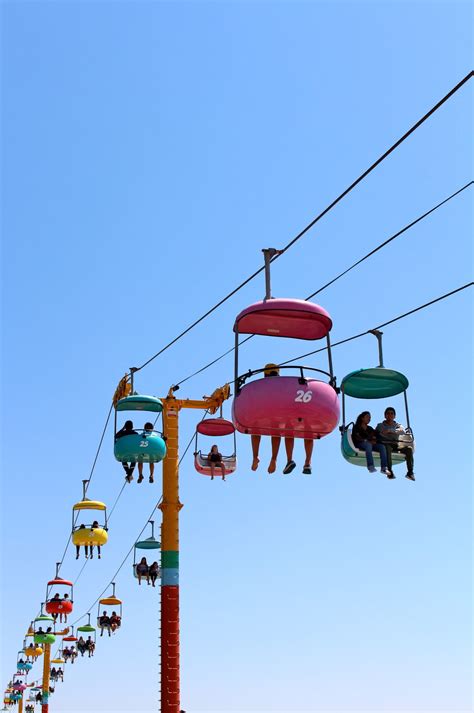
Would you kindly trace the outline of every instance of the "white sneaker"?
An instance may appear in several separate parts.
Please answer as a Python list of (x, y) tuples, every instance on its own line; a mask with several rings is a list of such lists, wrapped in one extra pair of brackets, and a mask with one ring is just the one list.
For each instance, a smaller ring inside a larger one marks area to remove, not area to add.
[(368, 466), (368, 469), (370, 473), (374, 473), (377, 472), (375, 467), (373, 466)]

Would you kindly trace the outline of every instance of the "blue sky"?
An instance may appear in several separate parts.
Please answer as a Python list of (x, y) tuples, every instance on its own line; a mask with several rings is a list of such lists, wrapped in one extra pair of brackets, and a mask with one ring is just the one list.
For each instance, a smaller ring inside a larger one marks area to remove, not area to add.
[[(468, 3), (176, 2), (3, 2), (2, 278), (3, 282), (2, 681), (10, 678), (26, 627), (36, 613), (67, 540), (73, 503), (81, 498), (81, 480), (88, 477), (116, 383), (128, 368), (147, 359), (261, 265), (262, 247), (285, 245), (470, 70), (472, 64), (471, 9)], [(466, 291), (384, 329), (385, 362), (408, 375), (411, 418), (417, 439), (416, 484), (399, 477), (393, 483), (347, 464), (341, 457), (337, 432), (316, 444), (311, 478), (301, 476), (302, 447), (296, 443), (297, 470), (283, 478), (283, 451), (274, 477), (266, 474), (269, 446), (263, 441), (260, 471), (252, 474), (249, 438), (238, 436), (239, 471), (225, 484), (197, 476), (189, 451), (180, 470), (182, 705), (188, 712), (465, 712), (470, 710), (471, 541), (472, 411), (472, 296)], [(272, 267), (273, 295), (304, 298), (385, 239), (472, 179), (472, 90), (471, 81)], [(333, 318), (332, 341), (360, 333), (472, 280), (471, 188), (317, 297)], [(117, 593), (124, 601), (124, 626), (112, 640), (101, 641), (94, 658), (69, 668), (50, 705), (57, 711), (158, 710), (158, 592), (138, 588), (128, 561), (117, 578)], [(169, 387), (232, 347), (234, 316), (265, 293), (261, 275), (137, 376), (137, 390), (164, 397)], [(103, 559), (89, 563), (76, 584), (75, 615), (84, 614), (114, 574), (161, 494), (158, 483), (127, 486), (114, 511)], [(309, 352), (308, 343), (256, 338), (241, 349), (242, 371)], [(123, 472), (113, 457), (109, 428), (89, 493), (112, 506), (123, 484)], [(377, 364), (376, 340), (368, 336), (333, 350), (338, 380), (351, 370)], [(197, 398), (233, 378), (231, 355), (182, 386), (179, 396)], [(200, 414), (190, 411), (181, 417), (181, 451), (187, 446)], [(75, 580), (82, 565), (69, 551), (60, 574)], [(352, 403), (353, 415), (369, 406), (376, 422), (385, 404)], [(309, 365), (325, 368), (317, 356)]]

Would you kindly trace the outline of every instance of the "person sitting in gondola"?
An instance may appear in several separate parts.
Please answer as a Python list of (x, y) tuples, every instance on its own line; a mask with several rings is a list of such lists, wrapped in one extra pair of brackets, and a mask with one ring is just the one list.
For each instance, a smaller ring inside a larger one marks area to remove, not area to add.
[(101, 632), (100, 636), (103, 636), (103, 633), (104, 629), (107, 629), (109, 637), (111, 634), (111, 624), (109, 616), (108, 616), (106, 611), (104, 611), (102, 615), (99, 619), (99, 626), (101, 630)]
[(110, 618), (110, 625), (112, 632), (115, 632), (117, 628), (121, 627), (121, 618), (114, 610)]
[[(80, 554), (80, 545), (76, 545), (76, 559), (78, 559)], [(85, 553), (85, 557), (88, 558), (88, 545), (85, 545), (84, 547)], [(85, 529), (86, 525), (82, 523), (79, 527), (80, 530)]]
[(138, 580), (139, 585), (141, 585), (141, 581), (142, 577), (146, 577), (147, 584), (149, 584), (149, 567), (147, 562), (146, 557), (142, 557), (140, 562), (136, 566), (136, 572)]
[[(101, 527), (96, 519), (92, 524), (91, 527), (91, 531), (94, 529), (98, 529)], [(93, 549), (94, 545), (90, 544), (90, 557), (92, 560), (93, 556)], [(98, 557), (100, 560), (101, 556), (101, 546), (97, 545)]]
[(80, 636), (77, 642), (77, 648), (82, 657), (84, 654), (86, 650), (86, 643), (83, 637), (81, 636)]
[[(60, 612), (59, 615), (59, 619), (60, 623), (66, 623), (67, 621), (67, 613), (63, 612)], [(69, 602), (69, 596), (66, 592), (63, 597), (63, 601), (65, 602)]]
[(95, 647), (95, 643), (92, 639), (90, 635), (85, 642), (86, 649), (88, 653), (89, 658), (94, 655)]
[[(144, 437), (152, 434), (154, 429), (152, 422), (146, 422), (144, 425), (144, 429), (142, 435)], [(149, 466), (149, 482), (152, 483), (154, 482), (154, 463), (150, 461)], [(137, 483), (141, 483), (143, 480), (143, 463), (139, 461), (138, 466), (138, 471), (139, 475)]]
[(376, 428), (378, 440), (386, 446), (389, 475), (387, 472), (388, 478), (392, 479), (396, 478), (392, 470), (392, 452), (398, 452), (403, 453), (406, 458), (407, 469), (406, 478), (415, 482), (414, 470), (413, 445), (412, 433), (407, 433), (403, 426), (395, 421), (396, 411), (392, 406), (386, 408), (384, 414), (385, 418), (383, 422), (379, 423)]
[(371, 418), (371, 414), (367, 410), (358, 415), (352, 431), (352, 440), (356, 448), (365, 451), (368, 471), (372, 473), (377, 472), (374, 464), (373, 451), (380, 453), (381, 467), (381, 472), (389, 477), (387, 470), (387, 452), (384, 444), (377, 442), (377, 432), (369, 425)]
[[(287, 457), (287, 464), (283, 470), (283, 474), (288, 474), (292, 472), (297, 465), (293, 460), (294, 437), (285, 437), (285, 446)], [(281, 436), (271, 436), (271, 457), (268, 469), (268, 473), (274, 473), (276, 469), (278, 452), (280, 447)], [(261, 436), (257, 434), (251, 434), (252, 456), (252, 463), (251, 470), (256, 472), (259, 462), (259, 451)], [(313, 439), (304, 439), (305, 459), (303, 470), (303, 474), (311, 474), (311, 461), (313, 449)], [(271, 363), (265, 365), (264, 370), (264, 378), (280, 376), (278, 365)]]
[(157, 578), (158, 578), (160, 571), (160, 569), (157, 561), (154, 561), (150, 566), (149, 570), (149, 574), (151, 581), (153, 587), (155, 587), (155, 583)]
[(57, 679), (57, 672), (55, 667), (53, 667), (50, 672), (50, 677), (52, 681), (56, 681)]
[[(115, 435), (115, 441), (124, 436), (137, 434), (137, 431), (134, 430), (133, 422), (131, 420), (127, 420), (124, 425)], [(133, 473), (136, 463), (131, 461), (130, 463), (123, 461), (122, 465), (126, 473), (126, 481), (130, 483), (133, 479)]]
[(221, 469), (222, 476), (222, 480), (225, 481), (225, 466), (222, 460), (222, 454), (218, 451), (218, 447), (215, 443), (211, 448), (210, 452), (208, 453), (207, 458), (210, 464), (211, 480), (214, 479), (214, 474), (216, 466)]
[(57, 676), (59, 680), (60, 678), (62, 682), (64, 679), (64, 673), (61, 667), (60, 666), (57, 670)]
[[(52, 599), (51, 601), (57, 603), (61, 602), (61, 599), (59, 593), (56, 593)], [(51, 615), (55, 623), (56, 623), (57, 619), (59, 615), (57, 612), (53, 612)]]
[(65, 660), (65, 662), (68, 662), (71, 657), (71, 650), (66, 646), (63, 650), (63, 656)]
[(41, 703), (42, 701), (42, 693), (40, 692), (39, 691), (36, 695), (35, 699), (36, 703)]

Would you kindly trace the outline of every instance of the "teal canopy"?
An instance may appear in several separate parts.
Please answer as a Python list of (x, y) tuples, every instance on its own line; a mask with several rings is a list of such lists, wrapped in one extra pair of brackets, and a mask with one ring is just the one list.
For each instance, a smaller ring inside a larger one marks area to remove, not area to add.
[(135, 394), (121, 399), (117, 402), (116, 411), (139, 411), (162, 412), (163, 408), (161, 400), (156, 397), (137, 394)]
[(374, 399), (387, 398), (402, 393), (407, 389), (409, 384), (408, 380), (402, 373), (382, 367), (373, 367), (375, 368), (362, 369), (352, 372), (342, 379), (341, 390), (345, 395), (362, 399)]
[(161, 543), (154, 538), (155, 537), (150, 537), (145, 540), (136, 542), (135, 547), (138, 549), (158, 549), (161, 547)]

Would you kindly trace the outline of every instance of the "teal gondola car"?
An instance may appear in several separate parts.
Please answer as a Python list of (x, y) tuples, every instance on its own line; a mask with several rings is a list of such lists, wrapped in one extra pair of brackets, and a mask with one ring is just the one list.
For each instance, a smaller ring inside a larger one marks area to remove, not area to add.
[(162, 402), (157, 397), (135, 394), (123, 398), (118, 401), (115, 408), (115, 434), (114, 453), (116, 460), (122, 463), (144, 462), (151, 463), (161, 462), (166, 454), (166, 446), (165, 441), (161, 433), (154, 429), (137, 428), (135, 423), (130, 433), (124, 435), (124, 429), (117, 431), (117, 412), (133, 411), (161, 413), (163, 409)]
[[(382, 333), (376, 330), (372, 331), (379, 341), (379, 356), (380, 364), (376, 367), (361, 369), (352, 372), (345, 376), (341, 383), (342, 405), (341, 448), (342, 454), (346, 461), (352, 464), (366, 467), (367, 463), (365, 451), (356, 448), (352, 440), (352, 430), (353, 422), (346, 423), (346, 407), (345, 400), (346, 396), (358, 399), (387, 399), (403, 393), (404, 398), (407, 429), (410, 446), (414, 449), (414, 443), (410, 426), (406, 391), (409, 385), (407, 377), (400, 372), (383, 367), (383, 360), (381, 340)], [(402, 453), (392, 452), (392, 466), (405, 462), (406, 458)], [(380, 455), (375, 450), (373, 454), (375, 466), (380, 466)]]
[[(161, 550), (161, 544), (154, 536), (154, 521), (152, 520), (147, 521), (151, 524), (151, 537), (136, 542), (134, 546), (134, 552), (133, 573), (136, 579), (138, 578), (137, 569), (138, 561), (137, 550)], [(159, 569), (158, 578), (160, 575), (160, 571)], [(151, 564), (147, 562), (148, 567)]]
[(33, 665), (25, 660), (25, 654), (23, 650), (20, 650), (17, 655), (17, 671), (26, 674), (32, 669)]

